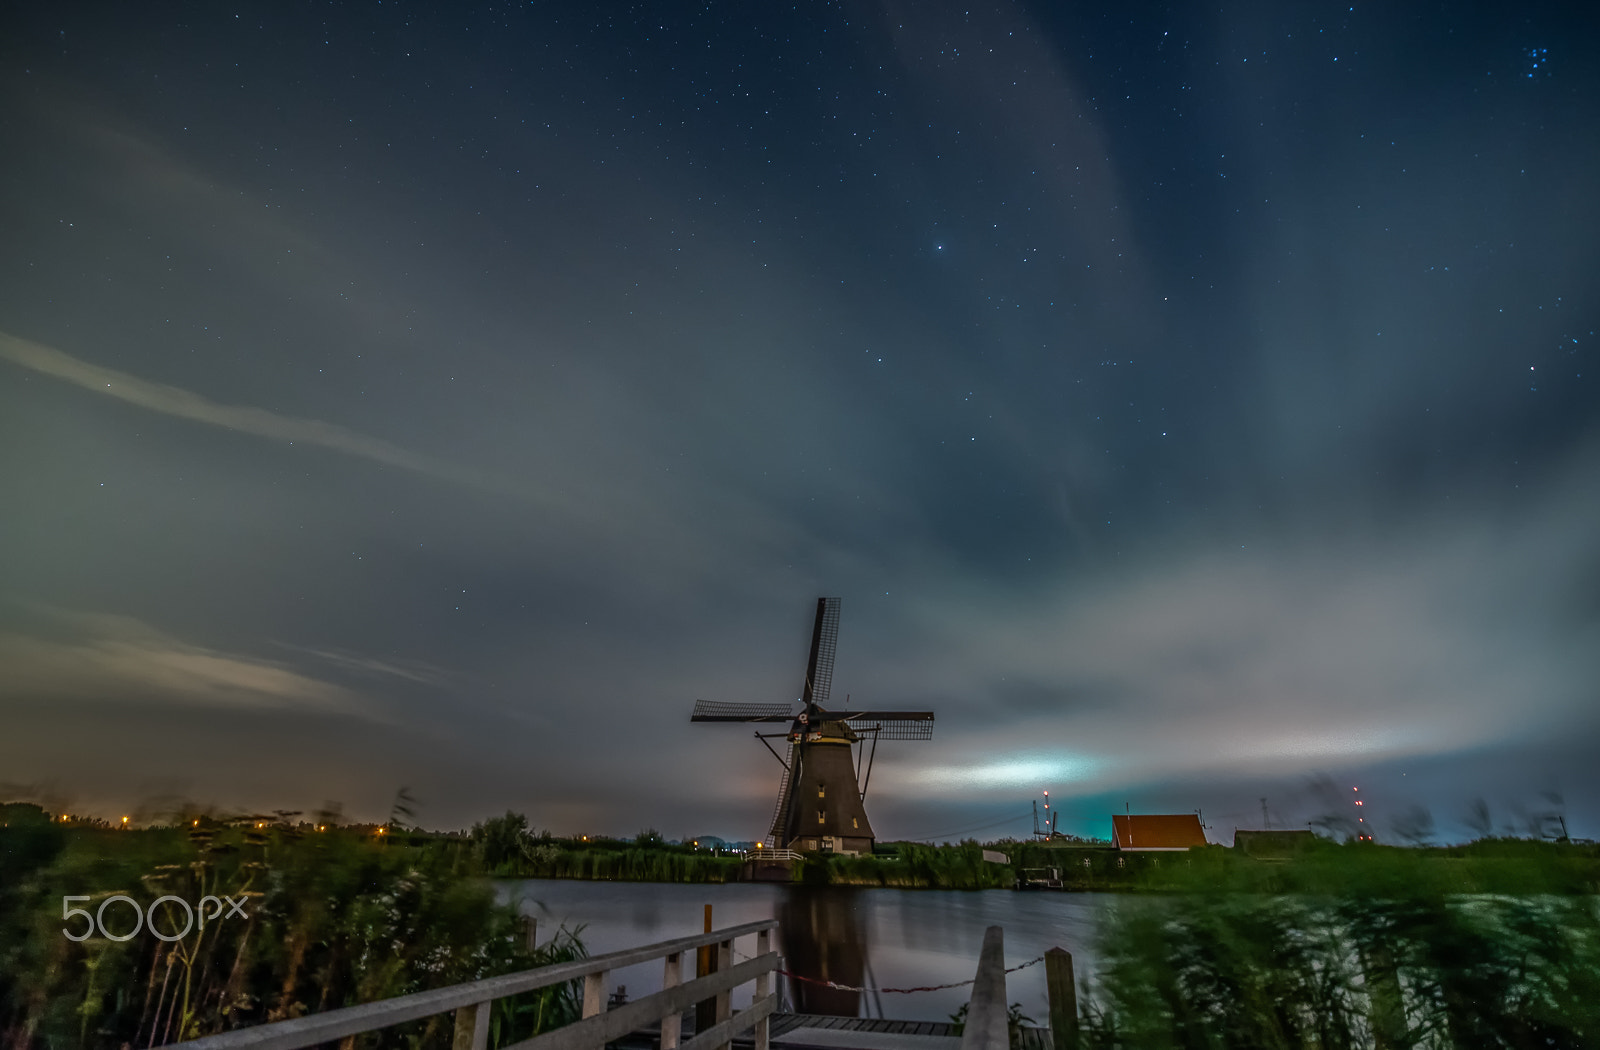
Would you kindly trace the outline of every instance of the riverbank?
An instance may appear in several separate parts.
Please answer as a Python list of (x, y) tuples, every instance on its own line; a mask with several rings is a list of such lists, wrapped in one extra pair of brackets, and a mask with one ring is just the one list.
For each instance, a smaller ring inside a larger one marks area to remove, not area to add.
[[(887, 990), (967, 979), (977, 939), (988, 925), (1005, 925), (1013, 964), (1065, 944), (1093, 987), (1084, 998), (1086, 1045), (1356, 1046), (1381, 1029), (1386, 1045), (1413, 1045), (1418, 1023), (1439, 1034), (1430, 1046), (1595, 1045), (1600, 1035), (1600, 851), (1593, 846), (1503, 839), (1450, 848), (1410, 849), (1317, 841), (1269, 861), (1213, 846), (1184, 853), (1130, 854), (1082, 843), (894, 844), (880, 856), (812, 858), (797, 864), (795, 884), (738, 883), (742, 858), (650, 841), (564, 840), (481, 826), (468, 834), (424, 834), (393, 825), (353, 827), (275, 817), (193, 818), (134, 831), (9, 808), (0, 831), (0, 1046), (147, 1046), (547, 964), (585, 951), (569, 932), (593, 915), (595, 943), (673, 922), (698, 931), (703, 904), (717, 902), (717, 923), (777, 916), (785, 956), (800, 973), (881, 991), (871, 1010), (905, 1011)], [(571, 1017), (576, 1002), (571, 987), (496, 1009), (494, 1046)], [(1107, 893), (1002, 892), (1018, 873), (1043, 870), (1068, 890), (1091, 886)], [(448, 1025), (436, 1019), (395, 1034), (421, 1047), (443, 1047)], [(484, 877), (536, 863), (569, 875), (512, 885)], [(1037, 970), (1018, 971), (1014, 988), (1036, 1015), (1041, 991)], [(544, 943), (530, 950), (524, 916), (540, 920)], [(211, 900), (210, 923), (190, 927)], [(672, 933), (653, 929), (634, 944)]]
[[(1105, 844), (1062, 841), (970, 841), (939, 846), (905, 842), (880, 844), (871, 856), (806, 854), (789, 866), (787, 882), (803, 885), (975, 890), (1021, 887), (1096, 893), (1176, 893), (1199, 892), (1336, 893), (1355, 885), (1426, 885), (1447, 893), (1600, 893), (1600, 846), (1496, 838), (1452, 847), (1400, 847), (1310, 839), (1292, 852), (1265, 860), (1221, 845), (1174, 852), (1119, 851)], [(756, 874), (739, 854), (666, 843), (645, 834), (631, 841), (598, 838), (562, 839), (487, 823), (472, 832), (477, 858), (486, 872), (501, 878), (566, 879), (655, 882), (728, 883), (751, 879)]]

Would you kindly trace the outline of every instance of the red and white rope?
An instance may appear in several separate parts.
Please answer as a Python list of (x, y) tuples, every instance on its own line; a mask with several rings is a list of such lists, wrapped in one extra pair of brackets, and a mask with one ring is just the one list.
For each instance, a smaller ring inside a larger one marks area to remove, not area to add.
[[(977, 978), (934, 986), (922, 986), (906, 988), (874, 988), (862, 986), (852, 986), (800, 975), (779, 968), (776, 972), (792, 979), (837, 990), (855, 992), (874, 992), (884, 994), (906, 994), (955, 988), (973, 984)], [(1041, 962), (1045, 956), (1040, 956), (1007, 970), (1008, 974)]]

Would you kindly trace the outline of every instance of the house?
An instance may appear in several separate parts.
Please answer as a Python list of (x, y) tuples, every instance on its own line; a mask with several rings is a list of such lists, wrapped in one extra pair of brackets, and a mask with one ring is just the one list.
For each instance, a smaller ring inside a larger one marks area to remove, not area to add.
[(1249, 830), (1235, 829), (1233, 848), (1239, 852), (1256, 860), (1269, 861), (1286, 861), (1316, 843), (1315, 833), (1308, 829), (1263, 830)]
[(1127, 851), (1181, 851), (1208, 844), (1198, 816), (1191, 813), (1172, 815), (1113, 815), (1113, 843), (1117, 849)]

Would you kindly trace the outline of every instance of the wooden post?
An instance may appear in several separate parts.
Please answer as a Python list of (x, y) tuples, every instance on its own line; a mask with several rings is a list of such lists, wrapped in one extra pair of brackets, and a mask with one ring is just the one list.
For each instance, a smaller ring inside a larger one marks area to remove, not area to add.
[[(695, 1030), (697, 1034), (706, 1031), (716, 1023), (717, 1000), (713, 998), (697, 1002), (695, 1012)], [(717, 971), (717, 960), (714, 946), (706, 945), (697, 949), (697, 977), (705, 977)], [(711, 933), (713, 926), (713, 913), (711, 904), (705, 904), (704, 909), (704, 932)]]
[[(753, 1050), (770, 1050), (770, 1041), (769, 1018), (764, 1016), (756, 1024)], [(763, 970), (756, 978), (755, 1001), (759, 1002), (765, 1000), (771, 993), (771, 973)], [(756, 955), (759, 959), (770, 952), (770, 930), (762, 930), (757, 935)], [(669, 1050), (664, 1045), (662, 1050)]]
[(530, 953), (536, 950), (538, 922), (535, 916), (524, 916), (524, 935), (526, 948)]
[(487, 1050), (489, 1031), (489, 1019), (491, 1000), (459, 1008), (455, 1011), (452, 1050)]
[[(731, 1002), (732, 990), (728, 989), (718, 993), (716, 997), (716, 1023), (729, 1020), (732, 1016)], [(732, 941), (722, 941), (717, 946), (717, 969), (724, 971), (732, 967)], [(716, 1050), (731, 1050), (731, 1042), (723, 1042)]]
[(1078, 1045), (1078, 1014), (1073, 962), (1070, 953), (1058, 947), (1045, 952), (1045, 964), (1049, 1014), (1049, 1025), (1054, 1050), (1074, 1050)]
[(588, 1018), (602, 1013), (606, 972), (602, 971), (584, 976), (582, 1011), (581, 1017)]
[[(678, 1012), (667, 1015), (661, 1020), (660, 1050), (677, 1050), (681, 1033), (682, 1013)], [(675, 953), (665, 957), (663, 989), (669, 989), (681, 983), (681, 953)]]
[(962, 1037), (961, 1050), (1009, 1050), (1008, 1010), (1007, 1006), (1002, 926), (989, 926), (985, 932)]

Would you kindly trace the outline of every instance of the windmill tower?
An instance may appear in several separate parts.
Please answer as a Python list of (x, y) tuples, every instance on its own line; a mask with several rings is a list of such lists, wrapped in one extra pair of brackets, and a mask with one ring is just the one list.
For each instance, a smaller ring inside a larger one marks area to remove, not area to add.
[[(774, 704), (697, 701), (690, 721), (789, 724), (787, 732), (754, 733), (784, 767), (770, 833), (774, 847), (805, 851), (869, 853), (876, 839), (863, 805), (878, 740), (930, 740), (934, 713), (927, 711), (845, 711), (828, 709), (839, 622), (840, 598), (819, 598), (799, 711), (794, 712), (794, 702)], [(786, 736), (789, 745), (787, 762), (767, 740)], [(872, 741), (863, 769), (860, 752)]]

